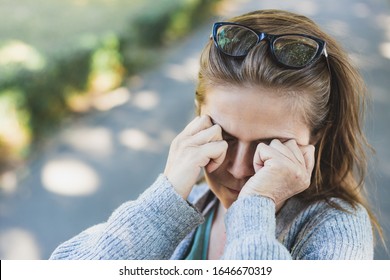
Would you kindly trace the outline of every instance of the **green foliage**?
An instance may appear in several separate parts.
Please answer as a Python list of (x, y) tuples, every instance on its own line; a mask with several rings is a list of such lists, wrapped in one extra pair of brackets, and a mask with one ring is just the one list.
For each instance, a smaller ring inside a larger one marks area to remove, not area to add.
[[(88, 10), (93, 10), (98, 17), (84, 19), (75, 6), (69, 12), (70, 2), (56, 2), (69, 14), (63, 19), (68, 22), (60, 28), (53, 13), (45, 13), (46, 19), (35, 17), (30, 20), (32, 26), (10, 25), (5, 29), (0, 28), (0, 117), (9, 120), (0, 122), (0, 151), (8, 150), (0, 154), (0, 166), (7, 154), (23, 158), (29, 149), (30, 141), (35, 142), (57, 127), (61, 120), (73, 112), (68, 99), (76, 94), (85, 94), (89, 92), (101, 93), (120, 85), (125, 76), (136, 73), (158, 61), (156, 49), (173, 42), (184, 35), (193, 28), (211, 12), (210, 7), (219, 0), (161, 0), (157, 1), (119, 0), (106, 1), (94, 0), (88, 2), (78, 1), (79, 5), (89, 5)], [(45, 0), (22, 0), (36, 10), (44, 11), (49, 5)], [(25, 143), (23, 147), (13, 148), (13, 140), (8, 139), (12, 130), (14, 135), (22, 135), (24, 140), (18, 142)], [(33, 33), (34, 28), (41, 29), (43, 36), (19, 36), (25, 28)], [(75, 27), (69, 17), (70, 12), (86, 22)], [(11, 123), (17, 123), (18, 133), (9, 128)], [(96, 29), (92, 28), (84, 25), (93, 21)], [(8, 31), (10, 26), (14, 27), (14, 33)], [(18, 3), (7, 0), (9, 5)], [(47, 22), (53, 22), (53, 26), (47, 25)]]
[[(91, 60), (91, 67), (89, 77), (89, 87), (93, 90), (99, 92), (106, 91), (118, 86), (121, 82), (124, 71), (122, 54), (120, 52), (120, 45), (119, 38), (114, 34), (110, 34), (103, 38), (100, 47), (95, 50), (92, 55)], [(103, 81), (104, 83), (100, 82), (98, 81)]]
[(169, 28), (165, 30), (165, 36), (167, 40), (175, 40), (185, 35), (189, 31), (196, 26), (209, 15), (211, 1), (205, 0), (186, 0), (184, 6), (179, 10), (171, 17), (170, 24)]
[(27, 107), (23, 105), (25, 101), (23, 92), (15, 88), (10, 88), (12, 89), (5, 90), (0, 93), (0, 127), (5, 128), (0, 135), (0, 173), (8, 160), (17, 156), (24, 156), (28, 154), (28, 146), (31, 136), (31, 131), (29, 130), (30, 116), (29, 112), (23, 108)]

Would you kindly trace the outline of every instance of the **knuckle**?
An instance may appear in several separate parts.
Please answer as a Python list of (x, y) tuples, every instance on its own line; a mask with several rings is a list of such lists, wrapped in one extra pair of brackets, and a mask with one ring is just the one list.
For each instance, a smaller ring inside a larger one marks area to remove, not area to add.
[(183, 150), (190, 145), (190, 141), (188, 137), (176, 137), (172, 142), (172, 146), (178, 150)]
[(297, 143), (295, 139), (287, 139), (289, 140), (285, 141), (285, 143), (296, 144)]
[(179, 142), (180, 135), (176, 136), (171, 142), (171, 147), (177, 147)]
[(221, 134), (222, 133), (222, 129), (220, 125), (216, 124), (212, 126), (214, 127), (212, 128), (216, 131), (214, 132)]
[(302, 189), (306, 189), (308, 186), (309, 188), (309, 186), (311, 182), (311, 178), (308, 176), (306, 175), (308, 174), (302, 174), (300, 178), (300, 184), (302, 188)]
[(256, 150), (259, 151), (260, 151), (267, 147), (267, 145), (265, 143), (261, 142), (257, 145)]
[(304, 184), (305, 178), (306, 177), (304, 173), (301, 169), (295, 169), (293, 172), (293, 176), (295, 180), (299, 182), (300, 185)]
[(226, 141), (220, 141), (219, 143), (218, 141), (218, 146), (221, 153), (226, 153), (227, 149), (228, 149), (228, 145)]
[(209, 116), (207, 115), (202, 115), (200, 118), (200, 122), (206, 124), (211, 124), (211, 121)]
[(184, 148), (191, 145), (189, 144), (192, 142), (190, 137), (185, 137), (179, 140), (181, 141), (178, 141), (178, 146), (182, 148)]
[(223, 141), (225, 140), (221, 141), (221, 144), (225, 150), (226, 149), (228, 148), (228, 144), (227, 141)]

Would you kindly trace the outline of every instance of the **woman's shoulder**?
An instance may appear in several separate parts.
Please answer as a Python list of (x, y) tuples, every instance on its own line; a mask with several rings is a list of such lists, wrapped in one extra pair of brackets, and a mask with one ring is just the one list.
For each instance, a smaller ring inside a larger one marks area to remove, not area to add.
[(307, 204), (295, 199), (285, 206), (291, 207), (295, 204), (300, 207), (293, 217), (284, 220), (284, 223), (279, 223), (279, 238), (282, 242), (291, 252), (294, 258), (301, 259), (372, 259), (373, 247), (372, 227), (368, 213), (365, 207), (358, 203), (353, 205), (342, 199), (338, 198), (331, 198), (327, 201), (323, 200)]
[(356, 202), (352, 204), (343, 199), (334, 197), (327, 200), (322, 200), (315, 202), (311, 204), (305, 209), (304, 213), (315, 215), (320, 215), (327, 219), (335, 218), (340, 217), (368, 217), (368, 212), (366, 208), (361, 204)]
[(334, 197), (330, 198), (326, 200), (320, 200), (313, 202), (306, 202), (299, 198), (295, 197), (290, 199), (282, 209), (281, 212), (283, 211), (286, 216), (288, 214), (296, 216), (320, 216), (323, 218), (329, 218), (337, 216), (368, 216), (367, 210), (362, 204), (356, 203), (352, 204), (343, 199)]
[(352, 204), (340, 198), (331, 198), (327, 200), (321, 200), (310, 203), (305, 202), (297, 197), (290, 199), (277, 215), (277, 235), (284, 235), (283, 232), (289, 231), (293, 230), (296, 234), (326, 227), (332, 227), (340, 229), (342, 228), (346, 229), (346, 224), (352, 229), (365, 229), (371, 231), (372, 227), (367, 209), (362, 205), (358, 203)]

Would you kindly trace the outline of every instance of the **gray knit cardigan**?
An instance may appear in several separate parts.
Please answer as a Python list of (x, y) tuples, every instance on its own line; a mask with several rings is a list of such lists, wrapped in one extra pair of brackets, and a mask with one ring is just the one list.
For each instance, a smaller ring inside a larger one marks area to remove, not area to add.
[[(288, 200), (280, 211), (275, 216), (275, 205), (271, 199), (260, 196), (251, 196), (236, 200), (228, 210), (225, 219), (227, 239), (222, 259), (369, 259), (373, 259), (373, 244), (372, 227), (366, 210), (361, 205), (355, 209), (339, 199), (334, 199), (345, 211), (336, 210), (323, 201), (307, 206), (294, 197)], [(51, 259), (182, 259), (190, 244), (196, 227), (205, 221), (202, 214), (205, 208), (210, 208), (210, 203), (204, 205), (205, 197), (209, 191), (207, 186), (195, 187), (187, 201), (177, 194), (164, 175), (160, 175), (151, 187), (144, 192), (137, 200), (126, 202), (113, 212), (107, 222), (93, 226), (60, 245), (51, 255)]]

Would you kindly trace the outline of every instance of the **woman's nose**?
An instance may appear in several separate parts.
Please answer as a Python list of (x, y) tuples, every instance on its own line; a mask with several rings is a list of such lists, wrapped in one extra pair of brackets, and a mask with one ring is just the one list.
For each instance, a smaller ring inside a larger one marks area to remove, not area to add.
[(253, 165), (253, 159), (255, 150), (249, 144), (241, 143), (237, 143), (229, 150), (227, 155), (229, 162), (228, 168), (228, 172), (232, 174), (236, 179), (249, 179), (249, 177), (253, 176), (255, 172)]

